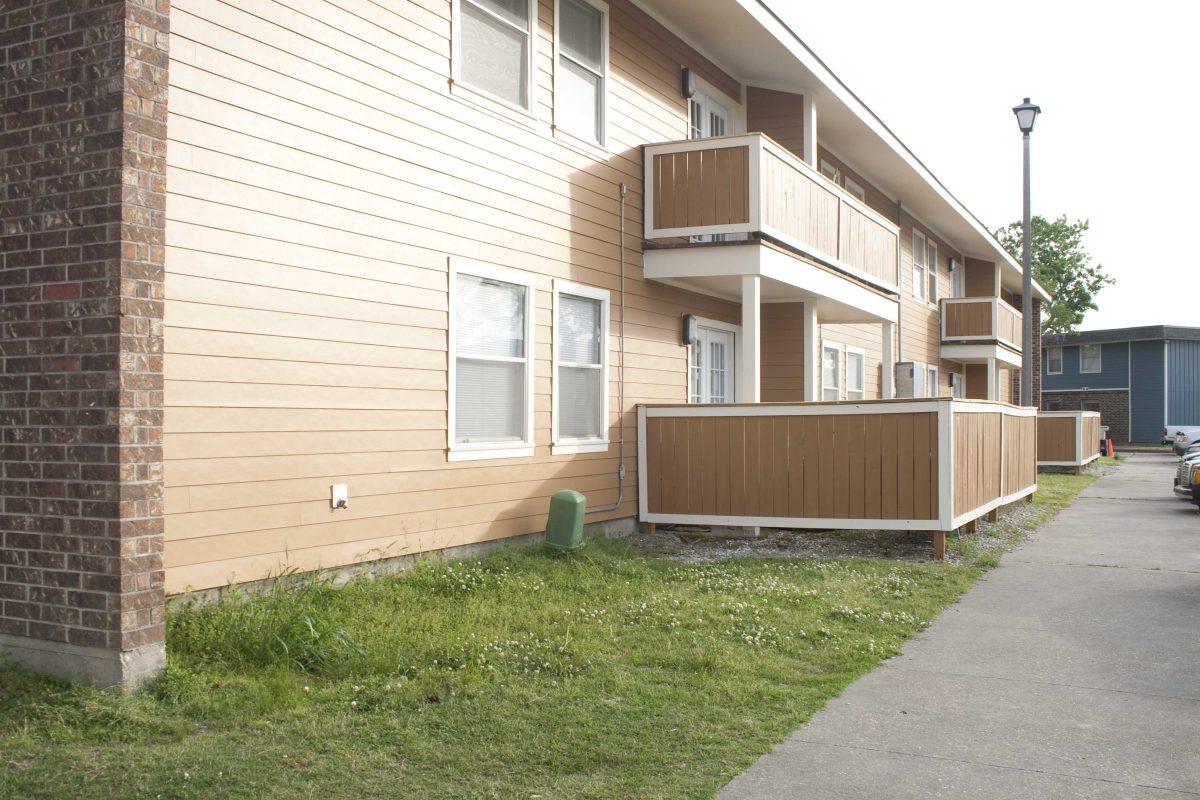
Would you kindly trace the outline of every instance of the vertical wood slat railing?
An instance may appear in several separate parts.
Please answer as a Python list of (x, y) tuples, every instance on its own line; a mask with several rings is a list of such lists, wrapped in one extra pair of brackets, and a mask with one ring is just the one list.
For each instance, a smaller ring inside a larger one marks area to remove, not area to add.
[(1022, 314), (1002, 299), (995, 297), (968, 297), (964, 298), (942, 298), (941, 303), (941, 338), (944, 343), (954, 343), (994, 341), (1016, 350), (1021, 350), (1023, 339)]
[(1037, 462), (1039, 466), (1055, 466), (1081, 468), (1100, 456), (1099, 448), (1101, 415), (1097, 411), (1038, 411), (1038, 437)]
[(645, 187), (644, 238), (649, 241), (698, 236), (761, 233), (870, 284), (895, 293), (899, 282), (899, 228), (762, 133), (646, 145), (644, 152)]
[(901, 530), (947, 532), (1036, 490), (1036, 410), (999, 403), (943, 399), (791, 404), (638, 406), (639, 515), (644, 522), (714, 525)]

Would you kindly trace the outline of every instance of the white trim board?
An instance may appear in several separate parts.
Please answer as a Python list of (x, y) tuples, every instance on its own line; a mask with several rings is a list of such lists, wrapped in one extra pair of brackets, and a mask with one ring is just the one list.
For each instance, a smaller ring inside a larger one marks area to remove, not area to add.
[(937, 411), (941, 407), (953, 407), (954, 413), (1000, 413), (1008, 416), (1035, 417), (1038, 409), (1014, 406), (988, 401), (963, 400), (946, 397), (908, 400), (906, 401), (824, 402), (806, 403), (773, 403), (710, 405), (697, 404), (679, 405), (644, 405), (640, 407), (647, 417), (693, 417), (859, 415), (866, 413), (897, 414)]
[(1003, 497), (998, 498), (984, 505), (956, 517), (952, 521), (949, 530), (954, 530), (974, 520), (995, 509), (1012, 503), (1036, 492), (1039, 486), (1036, 484)]
[(1085, 466), (1100, 457), (1098, 453), (1080, 462), (1070, 461), (1037, 461), (1037, 467), (1048, 466), (1057, 466), (1068, 467)]

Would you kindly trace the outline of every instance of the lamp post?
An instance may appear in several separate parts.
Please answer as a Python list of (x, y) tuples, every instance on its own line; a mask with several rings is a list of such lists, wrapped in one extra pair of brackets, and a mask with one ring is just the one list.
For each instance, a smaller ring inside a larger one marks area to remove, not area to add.
[(1012, 108), (1023, 136), (1023, 237), (1022, 258), (1023, 278), (1022, 287), (1023, 343), (1021, 381), (1021, 405), (1033, 406), (1033, 324), (1031, 230), (1030, 149), (1030, 135), (1041, 109), (1026, 97), (1021, 105)]

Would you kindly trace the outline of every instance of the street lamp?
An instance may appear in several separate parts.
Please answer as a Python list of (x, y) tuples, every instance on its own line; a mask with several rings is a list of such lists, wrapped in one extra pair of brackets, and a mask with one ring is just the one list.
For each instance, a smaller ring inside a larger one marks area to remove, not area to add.
[(1030, 135), (1041, 109), (1026, 97), (1023, 103), (1013, 108), (1023, 139), (1024, 170), (1023, 175), (1023, 241), (1022, 256), (1023, 278), (1022, 302), (1023, 324), (1023, 353), (1021, 377), (1021, 405), (1033, 406), (1033, 318), (1032, 295), (1030, 158)]

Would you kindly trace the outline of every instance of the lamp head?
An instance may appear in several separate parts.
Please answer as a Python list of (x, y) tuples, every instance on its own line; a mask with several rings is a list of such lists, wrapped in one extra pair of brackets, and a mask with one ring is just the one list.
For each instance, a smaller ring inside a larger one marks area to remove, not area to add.
[(1017, 119), (1019, 127), (1023, 134), (1028, 134), (1033, 130), (1037, 117), (1041, 111), (1040, 107), (1030, 102), (1030, 98), (1026, 97), (1021, 105), (1016, 106), (1012, 109)]

